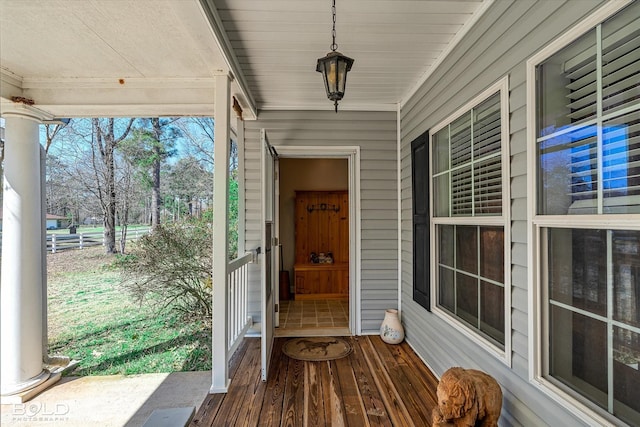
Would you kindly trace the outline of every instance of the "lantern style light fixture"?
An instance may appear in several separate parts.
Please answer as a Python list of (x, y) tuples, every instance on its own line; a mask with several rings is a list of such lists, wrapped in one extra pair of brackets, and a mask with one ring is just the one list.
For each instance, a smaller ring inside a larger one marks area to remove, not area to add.
[(336, 43), (336, 11), (335, 0), (333, 0), (332, 7), (333, 22), (331, 51), (325, 57), (317, 59), (317, 66), (316, 71), (322, 73), (327, 94), (328, 99), (334, 101), (336, 114), (338, 110), (338, 101), (342, 99), (345, 93), (347, 72), (351, 70), (354, 60), (341, 54), (337, 50), (338, 46)]

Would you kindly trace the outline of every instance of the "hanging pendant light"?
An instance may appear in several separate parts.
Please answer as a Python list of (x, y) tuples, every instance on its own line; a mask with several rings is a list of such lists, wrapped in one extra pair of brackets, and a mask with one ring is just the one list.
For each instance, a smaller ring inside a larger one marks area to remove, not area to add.
[(336, 13), (335, 0), (333, 0), (332, 8), (333, 22), (331, 51), (325, 57), (317, 59), (317, 66), (316, 71), (321, 72), (323, 77), (328, 99), (334, 101), (336, 114), (338, 109), (338, 101), (342, 99), (345, 93), (347, 72), (351, 70), (354, 60), (343, 55), (337, 51), (336, 36)]

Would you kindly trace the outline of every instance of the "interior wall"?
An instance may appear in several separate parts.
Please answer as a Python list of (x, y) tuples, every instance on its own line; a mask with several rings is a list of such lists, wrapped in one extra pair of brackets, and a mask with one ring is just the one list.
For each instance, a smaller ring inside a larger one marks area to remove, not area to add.
[[(279, 201), (280, 223), (280, 240), (283, 251), (283, 269), (289, 271), (289, 276), (293, 279), (293, 268), (295, 260), (295, 192), (304, 190), (313, 191), (348, 190), (348, 160), (325, 158), (320, 159), (282, 158), (279, 161), (279, 175), (280, 197)], [(292, 292), (293, 281), (289, 280)]]

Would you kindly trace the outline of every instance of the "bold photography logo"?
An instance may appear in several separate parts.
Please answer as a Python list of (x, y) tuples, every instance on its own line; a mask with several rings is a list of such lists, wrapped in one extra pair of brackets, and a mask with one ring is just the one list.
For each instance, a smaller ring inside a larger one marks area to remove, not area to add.
[(21, 418), (54, 418), (65, 417), (70, 411), (69, 405), (62, 403), (51, 404), (39, 403), (15, 404), (13, 408), (13, 416)]

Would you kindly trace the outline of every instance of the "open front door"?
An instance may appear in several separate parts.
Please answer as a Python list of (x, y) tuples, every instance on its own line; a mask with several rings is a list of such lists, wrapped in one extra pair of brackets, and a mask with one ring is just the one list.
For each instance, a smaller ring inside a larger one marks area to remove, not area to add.
[(262, 368), (262, 381), (267, 380), (274, 338), (276, 293), (274, 263), (276, 259), (276, 252), (272, 249), (278, 245), (275, 234), (274, 215), (274, 196), (275, 192), (274, 167), (275, 159), (277, 154), (268, 141), (266, 131), (261, 129), (261, 142), (262, 148), (261, 152), (262, 172), (262, 223), (264, 227), (262, 237), (262, 263), (261, 268), (262, 284), (261, 288), (262, 314), (261, 346)]

